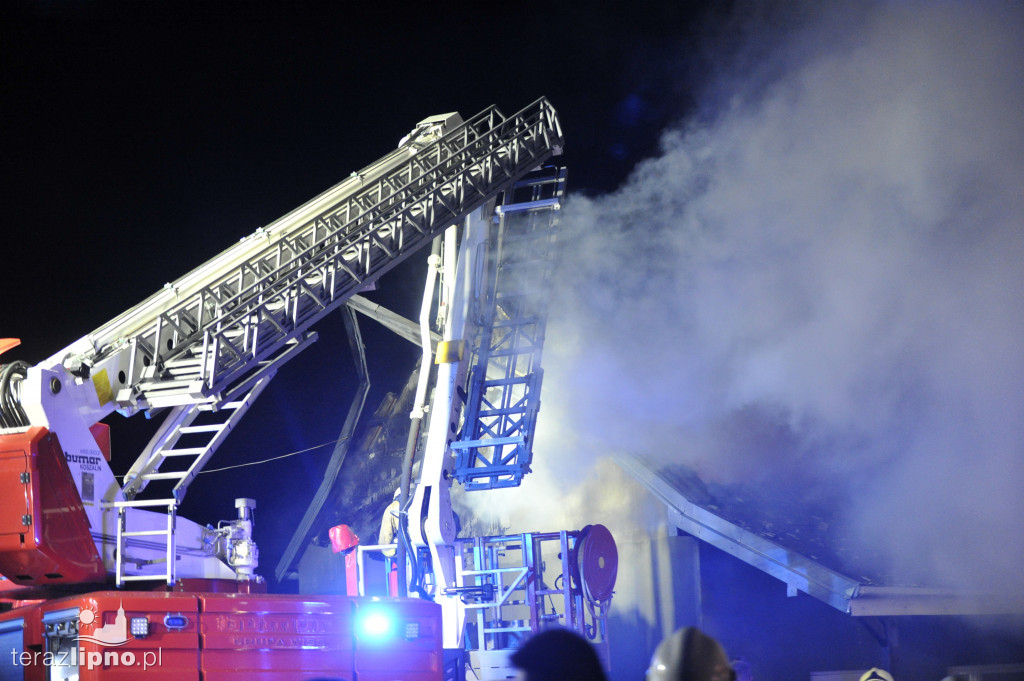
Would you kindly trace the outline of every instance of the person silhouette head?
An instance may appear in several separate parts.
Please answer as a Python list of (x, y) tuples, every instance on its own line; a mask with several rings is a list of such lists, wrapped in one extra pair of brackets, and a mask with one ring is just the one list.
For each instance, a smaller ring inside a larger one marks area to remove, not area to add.
[(522, 671), (526, 681), (565, 681), (569, 679), (576, 681), (607, 681), (603, 667), (595, 649), (585, 638), (573, 631), (562, 628), (553, 628), (538, 633), (529, 638), (521, 647), (512, 654), (510, 659), (514, 667)]
[(736, 681), (736, 673), (731, 666), (723, 648), (718, 642), (695, 627), (685, 627), (675, 631), (661, 642), (656, 649), (646, 675), (646, 681)]

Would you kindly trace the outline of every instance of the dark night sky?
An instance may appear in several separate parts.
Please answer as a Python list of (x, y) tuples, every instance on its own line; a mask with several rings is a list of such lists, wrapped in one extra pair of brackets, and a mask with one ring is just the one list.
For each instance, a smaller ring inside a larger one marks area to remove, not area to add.
[[(467, 117), (494, 103), (508, 114), (545, 95), (561, 113), (572, 191), (595, 195), (616, 188), (636, 161), (654, 152), (662, 128), (691, 110), (711, 25), (728, 14), (728, 4), (647, 1), (596, 7), (591, 3), (522, 3), (455, 6), (309, 2), (14, 2), (0, 8), (0, 75), (3, 94), (0, 167), (4, 200), (1, 335), (24, 341), (9, 357), (38, 362), (112, 318), (257, 228), (277, 218), (385, 153), (423, 117), (456, 109)], [(209, 467), (275, 456), (332, 440), (340, 429), (348, 403), (352, 372), (339, 322), (321, 324), (321, 342), (286, 368)], [(203, 523), (233, 516), (233, 497), (256, 496), (262, 510), (256, 535), (264, 549), (261, 572), (270, 575), (280, 550), (317, 487), (330, 447), (299, 459), (204, 476), (192, 487), (183, 513)], [(371, 409), (384, 391), (400, 388), (415, 350), (364, 323), (374, 388)], [(411, 317), (418, 305), (420, 277), (415, 264), (384, 279), (377, 300)], [(135, 442), (150, 424), (114, 416), (115, 474), (135, 459)], [(272, 493), (265, 484), (270, 478), (281, 482)]]
[(687, 3), (643, 2), (600, 10), (570, 3), (517, 3), (514, 11), (470, 7), (441, 10), (380, 6), (352, 11), (338, 3), (29, 2), (5, 4), (0, 21), (3, 82), (2, 171), (5, 201), (4, 333), (24, 339), (24, 356), (38, 360), (116, 315), (162, 285), (390, 150), (419, 119), (454, 109), (468, 116), (494, 103), (509, 113), (544, 95), (553, 101), (562, 118), (574, 191), (596, 193), (615, 188), (635, 161), (652, 153), (663, 126), (686, 111), (699, 67), (696, 46), (707, 9)]

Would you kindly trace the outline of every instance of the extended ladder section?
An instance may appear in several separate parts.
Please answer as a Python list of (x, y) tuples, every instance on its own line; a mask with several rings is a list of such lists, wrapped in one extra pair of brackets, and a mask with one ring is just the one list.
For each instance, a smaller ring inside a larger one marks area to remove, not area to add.
[(134, 316), (118, 328), (118, 320), (91, 336), (95, 349), (93, 364), (114, 353), (130, 351), (130, 363), (114, 400), (124, 408), (147, 409), (221, 400), (221, 393), (241, 391), (277, 367), (315, 338), (309, 327), (449, 227), (561, 151), (562, 137), (555, 109), (542, 98), (513, 116), (505, 116), (494, 106), (429, 142), (403, 141), (406, 157), (388, 170), (358, 174), (310, 203), (316, 210), (300, 209), (284, 228), (276, 224), (245, 239), (253, 255), (234, 265), (211, 268), (209, 282), (201, 268), (184, 279), (190, 286), (167, 285), (174, 304), (153, 306), (152, 314)]
[(181, 503), (188, 487), (219, 446), (267, 385), (273, 375), (264, 375), (246, 393), (235, 400), (223, 403), (215, 411), (209, 403), (182, 405), (172, 409), (139, 457), (125, 476), (122, 497), (131, 502), (150, 482), (165, 481), (173, 484), (169, 498), (152, 501), (153, 506), (161, 506), (172, 502)]
[(548, 284), (554, 263), (555, 235), (558, 211), (565, 186), (565, 168), (552, 168), (548, 173), (535, 173), (505, 193), (503, 204), (497, 208), (498, 224), (486, 268), (487, 283), (473, 313), (481, 331), (471, 370), (464, 423), (459, 439), (451, 444), (455, 457), (454, 477), (470, 490), (517, 486), (529, 469), (543, 371), (540, 366), (547, 316)]

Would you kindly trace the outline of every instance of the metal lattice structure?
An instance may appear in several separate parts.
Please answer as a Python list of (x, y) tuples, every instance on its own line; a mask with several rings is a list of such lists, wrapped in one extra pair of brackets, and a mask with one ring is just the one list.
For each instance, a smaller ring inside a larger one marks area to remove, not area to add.
[(491, 107), (437, 139), (421, 145), (414, 139), (405, 145), (407, 158), (385, 172), (372, 165), (298, 210), (243, 240), (256, 254), (223, 268), (222, 273), (187, 292), (170, 283), (167, 289), (180, 300), (149, 315), (131, 313), (92, 335), (100, 343), (92, 361), (130, 347), (130, 365), (116, 402), (136, 408), (166, 407), (218, 399), (219, 393), (239, 391), (279, 365), (315, 337), (309, 327), (439, 234), (561, 150), (562, 137), (556, 113), (548, 101), (541, 99), (510, 117)]
[(565, 168), (558, 168), (546, 174), (534, 174), (506, 193), (504, 203), (496, 209), (499, 217), (491, 261), (487, 263), (488, 284), (476, 310), (481, 336), (471, 372), (462, 435), (450, 445), (457, 458), (452, 475), (470, 490), (517, 486), (529, 469), (542, 378), (541, 359), (547, 319), (548, 282), (553, 264), (558, 210), (565, 186)]
[[(491, 204), (561, 149), (562, 137), (556, 111), (542, 98), (510, 117), (492, 107), (464, 122), (456, 113), (427, 118), (392, 152), (292, 212), (251, 235), (61, 353), (59, 362), (86, 385), (106, 386), (111, 376), (110, 391), (95, 389), (99, 405), (129, 413), (169, 409), (162, 425), (127, 473), (118, 497), (103, 504), (104, 513), (117, 512), (116, 583), (146, 579), (173, 582), (176, 576), (176, 511), (192, 481), (281, 366), (317, 339), (313, 326), (444, 231), (486, 204)], [(142, 511), (165, 512), (166, 522), (157, 523)]]
[[(607, 605), (598, 608), (587, 597), (578, 557), (586, 531), (564, 531), (458, 539), (458, 588), (466, 611), (467, 647), (478, 666), (485, 670), (498, 668), (507, 663), (507, 655), (536, 632), (555, 627), (568, 628), (588, 639), (606, 665), (608, 660)], [(507, 678), (500, 674), (493, 676), (483, 670), (482, 678)]]

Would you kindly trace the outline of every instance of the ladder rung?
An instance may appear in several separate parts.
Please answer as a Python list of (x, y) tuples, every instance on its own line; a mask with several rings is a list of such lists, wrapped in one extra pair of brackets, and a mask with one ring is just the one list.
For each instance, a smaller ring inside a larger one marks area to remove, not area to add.
[(205, 448), (179, 448), (177, 449), (160, 450), (160, 455), (164, 457), (181, 456), (197, 456), (202, 454), (208, 450)]
[(218, 432), (224, 429), (224, 424), (210, 424), (212, 425), (189, 426), (184, 426), (178, 429), (182, 434), (213, 432)]
[[(245, 404), (245, 400), (234, 400), (236, 401), (226, 402), (217, 406), (217, 410), (222, 412), (225, 411), (238, 409)], [(210, 404), (200, 404), (196, 406), (201, 411), (210, 412), (214, 410), (214, 405)]]
[(146, 499), (148, 500), (116, 501), (110, 504), (104, 504), (103, 507), (108, 508), (124, 508), (155, 507), (159, 506), (165, 508), (173, 504), (176, 505), (180, 502), (176, 499)]
[(131, 581), (154, 581), (156, 580), (165, 581), (169, 578), (167, 574), (162, 574), (158, 575), (123, 575), (120, 580), (124, 582)]
[(166, 530), (152, 530), (150, 531), (125, 531), (121, 533), (121, 537), (153, 536), (160, 535), (166, 536), (170, 533)]
[(180, 479), (185, 477), (188, 473), (188, 471), (183, 471), (179, 472), (155, 473), (145, 474), (139, 477), (145, 480), (174, 479)]

